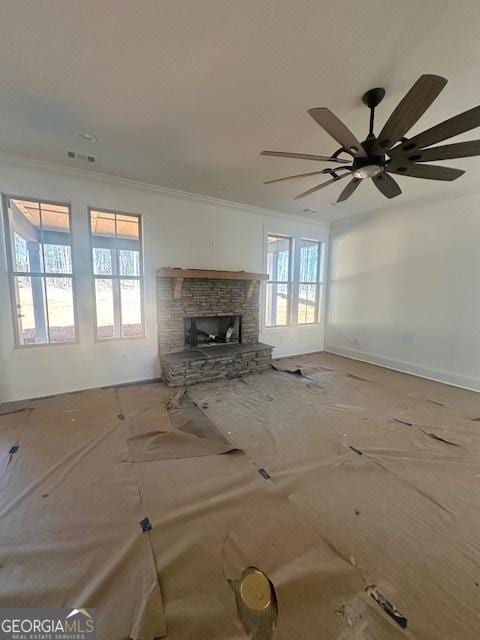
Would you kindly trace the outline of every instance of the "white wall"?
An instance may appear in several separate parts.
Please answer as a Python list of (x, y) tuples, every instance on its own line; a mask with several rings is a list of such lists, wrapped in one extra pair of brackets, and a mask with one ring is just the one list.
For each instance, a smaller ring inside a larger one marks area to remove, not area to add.
[[(35, 346), (15, 349), (9, 296), (4, 239), (0, 237), (0, 397), (2, 401), (34, 397), (67, 391), (152, 378), (159, 375), (155, 301), (155, 270), (163, 266), (175, 266), (264, 272), (264, 254), (263, 241), (265, 230), (328, 241), (328, 227), (324, 225), (206, 198), (178, 194), (172, 191), (150, 187), (133, 182), (99, 176), (86, 172), (76, 172), (40, 163), (3, 156), (0, 160), (0, 191), (4, 194), (47, 199), (72, 204), (73, 256), (77, 287), (77, 318), (79, 325), (79, 345)], [(93, 301), (87, 210), (89, 206), (143, 214), (146, 315), (146, 339), (99, 343), (94, 340)], [(321, 350), (323, 346), (323, 323), (312, 327), (261, 330), (260, 340), (275, 345), (274, 356)]]
[(414, 207), (398, 205), (392, 209), (335, 224), (331, 229), (330, 256), (330, 280), (326, 337), (326, 350), (474, 389), (480, 390), (480, 196), (471, 196)]

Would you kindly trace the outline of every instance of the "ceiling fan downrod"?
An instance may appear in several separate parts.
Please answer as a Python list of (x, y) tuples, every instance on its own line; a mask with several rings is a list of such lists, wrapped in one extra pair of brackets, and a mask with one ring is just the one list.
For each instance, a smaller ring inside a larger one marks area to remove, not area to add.
[(380, 103), (383, 99), (385, 95), (385, 89), (379, 87), (368, 90), (363, 96), (362, 100), (365, 105), (370, 109), (370, 117), (369, 132), (368, 136), (369, 138), (374, 136), (373, 130), (374, 126), (374, 119), (375, 109)]

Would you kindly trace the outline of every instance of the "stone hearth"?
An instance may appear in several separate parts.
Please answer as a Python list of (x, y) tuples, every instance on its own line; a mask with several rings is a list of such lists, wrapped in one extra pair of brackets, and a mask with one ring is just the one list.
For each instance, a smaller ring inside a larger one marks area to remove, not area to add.
[[(170, 385), (185, 385), (255, 373), (270, 367), (272, 347), (258, 342), (260, 281), (267, 277), (263, 274), (254, 274), (243, 272), (171, 269), (165, 268), (157, 271), (157, 304), (159, 349), (163, 380)], [(240, 343), (237, 334), (235, 344), (200, 344), (194, 349), (186, 342), (185, 320), (189, 318), (210, 318), (215, 317), (238, 316), (241, 324)]]
[(212, 348), (200, 349), (192, 349), (161, 355), (162, 374), (165, 381), (169, 386), (188, 385), (200, 382), (230, 378), (262, 371), (270, 367), (271, 363), (271, 347), (258, 342), (250, 345), (239, 344), (221, 345)]

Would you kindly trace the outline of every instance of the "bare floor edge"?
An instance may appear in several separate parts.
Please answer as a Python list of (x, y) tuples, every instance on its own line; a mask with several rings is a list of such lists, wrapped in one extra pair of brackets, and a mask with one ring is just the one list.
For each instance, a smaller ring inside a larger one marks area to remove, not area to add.
[[(179, 640), (195, 637), (214, 639), (247, 638), (230, 581), (236, 582), (250, 565), (264, 571), (275, 589), (279, 615), (273, 638), (326, 637), (342, 640), (400, 638), (407, 632), (410, 638), (475, 640), (479, 633), (480, 555), (479, 551), (480, 401), (478, 394), (321, 352), (275, 362), (281, 370), (188, 388), (184, 415), (175, 391), (158, 382), (87, 391), (33, 401), (0, 417), (0, 451), (2, 535), (0, 601), (10, 606), (96, 606), (100, 638), (152, 640), (157, 635)], [(165, 432), (172, 427), (193, 437), (172, 439), (182, 447), (196, 437), (210, 444), (194, 457), (155, 457)], [(150, 450), (145, 462), (127, 462), (129, 429), (131, 425)], [(222, 454), (228, 444), (242, 452)], [(150, 530), (139, 526), (147, 518)]]
[(326, 345), (322, 352), (351, 360), (357, 361), (419, 378), (478, 393), (480, 393), (480, 384), (478, 376), (471, 376), (444, 370), (427, 368), (420, 364), (413, 362), (393, 359), (378, 354), (347, 349), (333, 345)]

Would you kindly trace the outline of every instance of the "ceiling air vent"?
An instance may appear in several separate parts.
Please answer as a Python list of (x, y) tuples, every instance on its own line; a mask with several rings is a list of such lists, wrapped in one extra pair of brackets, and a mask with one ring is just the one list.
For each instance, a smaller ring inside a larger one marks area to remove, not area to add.
[(71, 159), (78, 160), (83, 162), (94, 163), (96, 162), (96, 157), (92, 155), (79, 152), (72, 151), (67, 149), (66, 154), (69, 159)]

